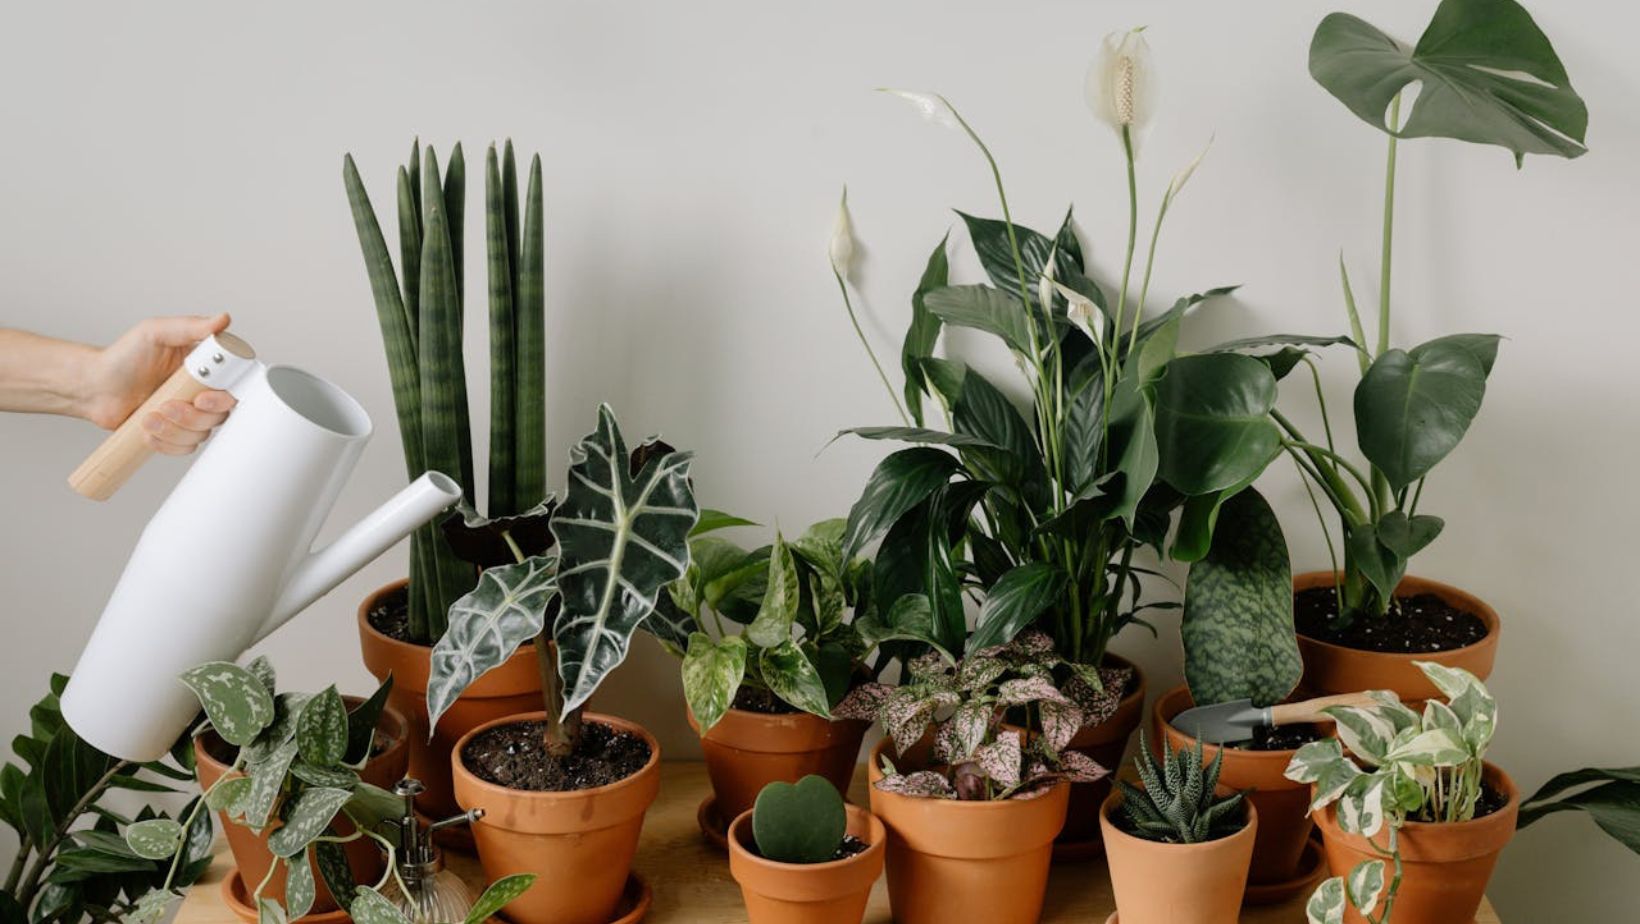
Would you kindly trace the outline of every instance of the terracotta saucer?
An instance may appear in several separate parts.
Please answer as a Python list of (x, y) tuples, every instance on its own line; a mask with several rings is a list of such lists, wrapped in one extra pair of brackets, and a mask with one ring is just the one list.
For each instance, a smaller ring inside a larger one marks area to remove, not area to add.
[[(607, 924), (636, 924), (644, 919), (650, 908), (652, 901), (652, 891), (647, 882), (634, 872), (630, 874), (615, 912), (616, 917), (610, 920)], [(493, 916), (495, 920), (510, 923), (510, 919), (499, 913)]]
[(1307, 892), (1326, 874), (1326, 865), (1321, 843), (1312, 837), (1306, 841), (1295, 875), (1287, 880), (1260, 884), (1249, 883), (1246, 888), (1243, 903), (1247, 905), (1277, 904)]
[[(242, 920), (250, 924), (257, 924), (259, 917), (257, 909), (251, 904), (251, 895), (236, 867), (223, 880), (221, 886), (222, 897), (230, 909)], [(345, 910), (338, 909), (329, 912), (308, 915), (297, 920), (311, 924), (341, 924), (351, 919)]]
[(728, 852), (727, 830), (727, 824), (717, 811), (715, 795), (709, 795), (700, 804), (697, 810), (697, 823), (705, 840), (721, 851)]
[(1074, 863), (1092, 860), (1104, 856), (1105, 850), (1102, 838), (1095, 837), (1086, 840), (1078, 841), (1055, 841), (1053, 845), (1052, 860), (1056, 863)]

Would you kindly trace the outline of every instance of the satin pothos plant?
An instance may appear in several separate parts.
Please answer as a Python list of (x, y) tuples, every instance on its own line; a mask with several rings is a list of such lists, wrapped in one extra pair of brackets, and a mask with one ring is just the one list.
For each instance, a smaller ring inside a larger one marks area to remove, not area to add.
[(429, 728), (480, 675), (506, 661), (522, 644), (534, 644), (542, 671), (547, 753), (559, 757), (572, 751), (579, 734), (581, 708), (607, 675), (626, 658), (634, 632), (653, 615), (666, 585), (684, 575), (690, 563), (689, 535), (700, 517), (689, 475), (692, 457), (653, 437), (629, 452), (612, 410), (606, 405), (599, 408), (597, 429), (571, 448), (566, 492), (561, 502), (553, 496), (518, 516), (488, 519), (465, 508), (442, 523), (446, 538), (457, 555), (484, 569), (476, 588), (456, 601), (448, 613), (449, 627), (432, 650), (428, 691)]
[(846, 522), (838, 518), (817, 523), (789, 543), (777, 530), (773, 543), (750, 551), (714, 533), (723, 528), (755, 525), (746, 520), (711, 510), (704, 512), (689, 541), (691, 562), (684, 576), (670, 584), (660, 598), (657, 613), (643, 626), (681, 659), (684, 694), (702, 735), (711, 729), (733, 705), (741, 688), (763, 689), (795, 709), (829, 719), (832, 708), (852, 687), (870, 645), (860, 631), (870, 603), (871, 561), (863, 555), (845, 559), (841, 544)]

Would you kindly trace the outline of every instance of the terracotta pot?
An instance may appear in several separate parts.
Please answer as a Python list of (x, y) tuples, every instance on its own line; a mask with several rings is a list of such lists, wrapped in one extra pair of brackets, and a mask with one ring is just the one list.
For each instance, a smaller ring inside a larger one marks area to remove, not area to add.
[[(1285, 779), (1284, 772), (1296, 750), (1258, 751), (1203, 745), (1203, 760), (1210, 763), (1223, 751), (1220, 784), (1230, 790), (1249, 790), (1247, 798), (1256, 809), (1259, 822), (1247, 881), (1257, 884), (1282, 883), (1294, 878), (1314, 823), (1309, 816), (1310, 786)], [(1156, 733), (1150, 737), (1155, 747), (1164, 741), (1169, 749), (1193, 748), (1196, 740), (1168, 724), (1175, 716), (1194, 705), (1187, 687), (1180, 686), (1162, 695), (1152, 708)]]
[[(1133, 670), (1132, 690), (1120, 701), (1116, 711), (1105, 722), (1081, 729), (1072, 739), (1067, 748), (1083, 753), (1114, 774), (1118, 768), (1130, 738), (1143, 719), (1147, 680), (1138, 665), (1122, 657), (1106, 653), (1106, 664), (1129, 667)], [(1100, 839), (1101, 827), (1098, 818), (1100, 807), (1112, 791), (1112, 776), (1093, 783), (1071, 783), (1066, 823), (1058, 839), (1061, 845), (1081, 844), (1096, 845)]]
[[(384, 709), (377, 725), (378, 740), (387, 742), (387, 747), (367, 762), (360, 772), (360, 779), (388, 790), (406, 775), (409, 752), (409, 727), (404, 715), (389, 707)], [(280, 826), (276, 819), (260, 834), (243, 825), (230, 821), (224, 812), (218, 818), (248, 896), (253, 892), (276, 861), (267, 844), (267, 838)], [(209, 789), (231, 768), (215, 755), (233, 749), (208, 729), (194, 739), (196, 771), (202, 789)], [(343, 846), (357, 882), (375, 882), (384, 871), (385, 863), (382, 853), (372, 840), (360, 839)], [(315, 868), (316, 899), (309, 916), (337, 910), (337, 904)], [(275, 871), (261, 895), (284, 904), (286, 874), (281, 864)], [(352, 825), (343, 821), (335, 824), (332, 829), (345, 835), (353, 830)], [(350, 709), (360, 704), (363, 698), (343, 697)]]
[(1237, 924), (1250, 862), (1259, 825), (1258, 810), (1249, 802), (1246, 824), (1233, 835), (1198, 844), (1170, 844), (1144, 839), (1124, 832), (1109, 817), (1120, 805), (1122, 794), (1116, 791), (1101, 807), (1100, 818), (1112, 887), (1121, 924)]
[(387, 596), (402, 591), (409, 583), (403, 579), (388, 584), (366, 597), (357, 610), (362, 657), (367, 669), (380, 681), (391, 674), (395, 680), (388, 702), (410, 722), (409, 774), (422, 781), (426, 789), (418, 798), (418, 810), (435, 819), (459, 812), (452, 792), (450, 755), (456, 741), (479, 724), (542, 707), (541, 684), (533, 645), (523, 645), (509, 660), (477, 679), (440, 718), (437, 733), (429, 739), (426, 694), (430, 669), (430, 647), (400, 641), (380, 633), (369, 624), (368, 615)]
[[(974, 921), (989, 924), (1035, 924), (1040, 918), (1055, 838), (1064, 824), (1070, 786), (1062, 782), (1034, 799), (978, 802), (916, 797), (881, 792), (873, 785), (870, 789), (871, 811), (881, 819), (888, 831), (886, 863), (890, 904), (896, 924), (949, 924), (954, 921)], [(873, 784), (882, 778), (880, 758), (893, 747), (887, 738), (871, 749), (868, 775)], [(901, 772), (918, 769), (917, 760), (890, 755)]]
[(796, 864), (771, 861), (756, 854), (751, 822), (753, 812), (747, 811), (738, 816), (729, 829), (730, 872), (740, 885), (750, 924), (857, 924), (862, 921), (872, 887), (883, 871), (886, 834), (883, 824), (870, 812), (849, 804), (847, 832), (869, 845), (865, 851), (843, 860), (811, 864)]
[[(1496, 655), (1501, 627), (1499, 614), (1482, 600), (1453, 586), (1409, 575), (1397, 586), (1397, 597), (1431, 593), (1459, 609), (1475, 614), (1486, 624), (1487, 636), (1477, 643), (1454, 650), (1429, 653), (1385, 653), (1360, 650), (1313, 639), (1299, 633), (1297, 639), (1305, 667), (1301, 687), (1316, 696), (1376, 689), (1393, 690), (1406, 702), (1414, 703), (1441, 696), (1438, 690), (1412, 662), (1419, 659), (1465, 669), (1484, 681), (1490, 675)], [(1309, 572), (1294, 576), (1294, 592), (1334, 585), (1333, 572)]]
[(468, 741), (487, 729), (498, 726), (545, 719), (545, 712), (534, 712), (486, 722), (464, 735), (457, 743), (451, 757), (455, 796), (462, 810), (482, 808), (486, 815), (471, 826), (487, 882), (518, 873), (535, 873), (538, 882), (506, 908), (506, 918), (514, 924), (609, 924), (626, 887), (646, 812), (658, 793), (660, 781), (660, 748), (654, 736), (637, 724), (615, 717), (586, 713), (584, 722), (599, 723), (643, 738), (651, 751), (650, 759), (639, 771), (617, 782), (589, 789), (563, 792), (541, 792), (512, 789), (481, 780), (464, 765), (461, 755)]
[[(1470, 821), (1451, 824), (1408, 822), (1398, 834), (1403, 864), (1402, 882), (1393, 909), (1394, 924), (1450, 924), (1474, 920), (1498, 856), (1512, 838), (1516, 825), (1520, 801), (1519, 793), (1509, 775), (1487, 762), (1482, 778), (1495, 790), (1504, 794), (1509, 801), (1502, 809)], [(1344, 833), (1336, 823), (1336, 804), (1323, 811), (1317, 819), (1331, 876), (1345, 876), (1360, 861), (1383, 856), (1364, 837)], [(1351, 908), (1344, 919), (1352, 924), (1363, 924), (1364, 919)], [(1382, 832), (1373, 839), (1380, 848), (1387, 848), (1387, 832)]]
[[(869, 723), (857, 721), (830, 721), (807, 713), (769, 714), (731, 709), (700, 739), (720, 818), (731, 820), (750, 809), (762, 788), (772, 781), (795, 782), (808, 774), (820, 774), (846, 795), (852, 780), (863, 736)], [(687, 719), (698, 734), (699, 726), (691, 712)]]

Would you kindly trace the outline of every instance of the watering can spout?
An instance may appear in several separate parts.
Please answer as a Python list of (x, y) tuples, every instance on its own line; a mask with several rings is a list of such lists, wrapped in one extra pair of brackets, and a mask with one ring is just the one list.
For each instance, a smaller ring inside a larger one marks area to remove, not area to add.
[(260, 627), (253, 641), (259, 641), (438, 513), (449, 508), (462, 498), (462, 490), (454, 480), (436, 471), (428, 471), (344, 532), (323, 549), (313, 552), (297, 564), (288, 577), (267, 620)]

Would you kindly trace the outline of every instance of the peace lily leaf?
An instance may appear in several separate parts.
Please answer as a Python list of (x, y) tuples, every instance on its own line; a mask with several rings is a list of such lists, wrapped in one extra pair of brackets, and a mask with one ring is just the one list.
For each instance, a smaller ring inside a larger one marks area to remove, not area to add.
[(239, 804), (242, 809), (246, 825), (258, 831), (267, 825), (285, 780), (286, 775), (298, 752), (298, 743), (292, 739), (278, 748), (263, 762), (249, 768), (250, 787)]
[(474, 904), (466, 919), (464, 924), (481, 924), (502, 910), (505, 906), (528, 890), (536, 879), (536, 875), (527, 873), (504, 876), (491, 883)]
[(843, 545), (845, 558), (852, 558), (860, 553), (865, 545), (880, 535), (909, 511), (926, 499), (961, 469), (959, 461), (948, 453), (933, 448), (916, 447), (895, 452), (884, 458), (871, 475), (860, 497), (851, 508)]
[(1204, 558), (1191, 566), (1186, 587), (1181, 632), (1185, 653), (1185, 676), (1195, 703), (1211, 704), (1246, 698), (1261, 708), (1282, 701), (1297, 685), (1304, 671), (1294, 630), (1290, 564), (1286, 542), (1274, 512), (1258, 492), (1250, 487), (1223, 504), (1210, 550)]
[(1363, 454), (1384, 473), (1392, 489), (1398, 491), (1429, 472), (1458, 445), (1479, 410), (1485, 393), (1487, 368), (1472, 341), (1440, 337), (1407, 351), (1390, 350), (1377, 358), (1357, 386), (1354, 397), (1358, 441)]
[(1161, 477), (1186, 496), (1204, 494), (1246, 482), (1263, 470), (1280, 450), (1281, 436), (1269, 413), (1274, 406), (1277, 386), (1269, 367), (1253, 358), (1231, 352), (1181, 356), (1171, 361), (1156, 386), (1155, 415)]
[(125, 839), (130, 848), (140, 857), (151, 860), (169, 859), (180, 849), (184, 831), (177, 821), (165, 818), (157, 818), (135, 823), (125, 829)]
[(1021, 565), (1004, 574), (988, 591), (975, 628), (967, 641), (966, 650), (972, 652), (1013, 641), (1014, 636), (1060, 599), (1067, 582), (1065, 573), (1049, 563), (1037, 561)]
[(1029, 355), (1032, 351), (1031, 321), (1023, 302), (1013, 294), (988, 285), (959, 285), (940, 288), (927, 293), (924, 300), (929, 310), (947, 325), (977, 329), (995, 335), (1014, 352)]
[(934, 634), (932, 604), (925, 594), (905, 594), (898, 598), (890, 608), (885, 622), (872, 615), (857, 618), (854, 625), (862, 640), (870, 647), (891, 641), (913, 641), (933, 646), (950, 663), (956, 660), (938, 642)]
[(675, 452), (652, 458), (635, 472), (628, 467), (625, 446), (611, 409), (600, 406), (598, 430), (571, 449), (570, 487), (552, 525), (561, 554), (558, 582), (563, 608), (552, 630), (558, 647), (566, 713), (581, 706), (607, 674), (624, 660), (634, 631), (653, 612), (657, 595), (667, 583), (683, 575), (689, 559), (688, 534), (697, 522), (698, 510), (689, 480), (690, 452)]
[(346, 707), (333, 684), (309, 700), (299, 715), (297, 726), (297, 739), (299, 754), (309, 764), (324, 766), (339, 763), (345, 755), (348, 741), (348, 728)]
[(974, 436), (988, 443), (1002, 447), (1003, 452), (970, 445), (962, 455), (987, 480), (1011, 484), (1021, 484), (1041, 468), (1041, 460), (1030, 426), (1010, 399), (992, 383), (977, 372), (971, 371), (964, 378), (961, 393), (952, 413), (954, 427), (961, 433)]
[(459, 504), (455, 513), (445, 518), (440, 526), (444, 539), (453, 553), (462, 560), (485, 568), (516, 563), (520, 554), (526, 558), (545, 554), (555, 543), (549, 524), (557, 505), (556, 497), (549, 495), (533, 508), (519, 514), (492, 519), (482, 516), (465, 501)]
[(410, 924), (409, 919), (393, 904), (371, 888), (358, 888), (349, 909), (349, 915), (356, 924)]
[(1141, 389), (1132, 378), (1125, 378), (1118, 385), (1112, 400), (1106, 438), (1120, 478), (1108, 492), (1117, 499), (1110, 512), (1110, 516), (1122, 518), (1132, 528), (1139, 505), (1155, 480), (1159, 462), (1154, 409), (1146, 389)]
[(1307, 924), (1343, 924), (1346, 900), (1344, 881), (1342, 877), (1331, 877), (1322, 882), (1309, 899), (1306, 906)]
[(912, 297), (912, 319), (908, 327), (902, 347), (901, 357), (906, 405), (913, 419), (919, 426), (923, 424), (922, 400), (927, 384), (924, 361), (931, 359), (942, 325), (940, 319), (929, 310), (926, 304), (927, 293), (948, 285), (947, 233), (930, 254), (921, 278)]
[(690, 533), (691, 538), (722, 529), (744, 526), (756, 526), (760, 524), (722, 511), (710, 508), (701, 508), (700, 517), (695, 526)]
[(761, 676), (772, 692), (791, 705), (804, 711), (827, 719), (831, 718), (827, 694), (823, 680), (797, 642), (789, 638), (774, 646), (763, 649), (759, 661)]
[(745, 640), (739, 636), (730, 636), (717, 643), (703, 632), (695, 632), (688, 638), (688, 647), (682, 663), (682, 678), (686, 702), (703, 735), (711, 729), (731, 707), (741, 682), (745, 675), (747, 648)]
[(287, 874), (285, 892), (286, 914), (293, 920), (305, 916), (311, 909), (316, 899), (316, 885), (312, 867), (303, 853), (284, 861)]
[(1588, 113), (1548, 40), (1525, 9), (1511, 0), (1443, 0), (1416, 46), (1409, 48), (1357, 17), (1337, 12), (1322, 20), (1311, 43), (1309, 69), (1315, 80), (1365, 121), (1386, 132), (1386, 111), (1394, 97), (1414, 81), (1421, 87), (1411, 112), (1395, 135), (1405, 138), (1444, 137), (1507, 148), (1515, 154), (1517, 166), (1528, 152), (1572, 158), (1583, 155)]
[[(1581, 811), (1587, 813), (1604, 832), (1636, 853), (1640, 853), (1640, 767), (1603, 769), (1589, 768), (1557, 775), (1524, 802), (1520, 812), (1518, 826), (1523, 828), (1548, 815), (1564, 811)], [(1570, 789), (1592, 783), (1599, 784), (1568, 795), (1561, 795)]]
[(229, 662), (217, 661), (198, 666), (185, 672), (180, 679), (196, 694), (213, 726), (224, 741), (237, 746), (249, 744), (274, 718), (274, 700), (261, 680), (249, 671)]
[(966, 434), (955, 434), (942, 431), (918, 427), (877, 426), (849, 428), (838, 432), (838, 436), (855, 435), (868, 440), (888, 440), (924, 444), (946, 445), (961, 448), (975, 448), (998, 449), (1003, 448), (981, 438)]
[(1020, 285), (1021, 267), (1014, 262), (1014, 242), (1018, 247), (1024, 277), (1028, 284), (1033, 284), (1046, 272), (1051, 258), (1057, 273), (1080, 273), (1083, 269), (1081, 246), (1074, 233), (1071, 213), (1067, 213), (1056, 238), (1051, 239), (1041, 233), (1016, 223), (1012, 225), (1012, 243), (1010, 242), (1009, 223), (1001, 220), (981, 218), (959, 211), (982, 267), (995, 285), (1015, 293)]
[(769, 558), (767, 585), (762, 603), (755, 618), (746, 630), (746, 640), (761, 648), (773, 647), (790, 638), (801, 599), (801, 585), (791, 551), (778, 531)]
[(340, 809), (353, 795), (350, 790), (320, 787), (303, 789), (296, 797), (283, 825), (269, 836), (268, 847), (276, 856), (289, 858), (296, 855), (303, 850), (328, 827)]
[(553, 558), (537, 556), (520, 563), (485, 569), (474, 589), (457, 600), (449, 610), (447, 630), (434, 646), (431, 656), (427, 698), (430, 735), (442, 715), (479, 676), (510, 658), (519, 646), (542, 632), (547, 606), (557, 592)]
[(1192, 312), (1197, 305), (1211, 299), (1231, 294), (1238, 289), (1239, 284), (1214, 288), (1179, 299), (1164, 313), (1140, 324), (1138, 334), (1139, 340), (1144, 341), (1168, 325), (1181, 320)]
[(1350, 901), (1363, 915), (1370, 915), (1376, 908), (1385, 886), (1385, 863), (1381, 860), (1373, 859), (1360, 862), (1351, 871), (1346, 881), (1346, 891)]
[(1311, 346), (1322, 347), (1334, 345), (1344, 345), (1363, 353), (1365, 349), (1348, 336), (1296, 335), (1279, 334), (1249, 337), (1223, 342), (1211, 348), (1210, 352), (1236, 352), (1270, 346)]

